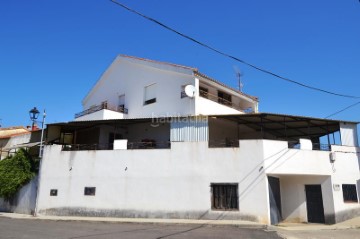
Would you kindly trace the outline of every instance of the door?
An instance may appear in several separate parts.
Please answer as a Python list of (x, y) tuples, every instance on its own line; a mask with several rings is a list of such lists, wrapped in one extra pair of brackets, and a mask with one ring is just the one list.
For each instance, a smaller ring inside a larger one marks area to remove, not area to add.
[(317, 223), (325, 223), (324, 214), (323, 200), (322, 196), (321, 185), (305, 185), (306, 198), (307, 212), (308, 222)]
[(280, 186), (280, 182), (279, 178), (268, 176), (269, 193), (270, 213), (271, 223), (272, 225), (277, 224), (282, 220), (281, 211), (281, 199)]

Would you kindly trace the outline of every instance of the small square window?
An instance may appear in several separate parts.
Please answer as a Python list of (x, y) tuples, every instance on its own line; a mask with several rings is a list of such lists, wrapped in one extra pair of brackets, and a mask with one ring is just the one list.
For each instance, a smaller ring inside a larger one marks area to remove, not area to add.
[(236, 184), (211, 184), (212, 196), (212, 209), (219, 210), (237, 210), (239, 209), (238, 200), (238, 184), (234, 183)]
[(56, 189), (51, 189), (50, 192), (50, 196), (57, 196), (58, 194), (58, 190)]
[(356, 186), (355, 184), (343, 184), (342, 186), (343, 196), (344, 202), (358, 202)]
[(91, 196), (95, 196), (96, 188), (97, 187), (85, 187), (84, 191), (84, 195)]

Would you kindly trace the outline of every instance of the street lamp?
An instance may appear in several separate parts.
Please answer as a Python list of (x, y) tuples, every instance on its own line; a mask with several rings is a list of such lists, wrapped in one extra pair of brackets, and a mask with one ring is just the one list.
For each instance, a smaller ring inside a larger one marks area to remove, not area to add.
[(32, 120), (33, 124), (32, 122), (32, 128), (30, 129), (34, 130), (35, 128), (35, 123), (38, 117), (40, 112), (39, 111), (35, 106), (34, 108), (29, 111), (29, 115), (31, 120)]
[[(36, 129), (35, 128), (35, 123), (37, 122), (37, 118), (38, 118), (40, 111), (35, 107), (29, 111), (29, 115), (31, 120), (33, 121), (32, 126), (32, 130)], [(41, 137), (39, 153), (39, 158), (42, 158), (43, 142), (44, 126), (46, 114), (45, 110), (44, 109), (43, 116), (41, 123)]]

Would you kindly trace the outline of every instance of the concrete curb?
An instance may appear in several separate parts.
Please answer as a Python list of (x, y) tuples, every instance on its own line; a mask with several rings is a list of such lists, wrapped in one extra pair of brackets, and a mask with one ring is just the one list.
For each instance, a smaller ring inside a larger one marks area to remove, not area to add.
[(248, 221), (230, 220), (203, 220), (181, 219), (164, 219), (142, 218), (122, 218), (100, 217), (85, 217), (63, 216), (43, 216), (45, 215), (34, 216), (22, 214), (8, 213), (0, 213), (0, 217), (15, 219), (36, 220), (66, 221), (98, 222), (123, 223), (140, 223), (163, 224), (188, 224), (214, 226), (219, 226), (223, 225), (232, 226), (243, 228), (266, 229), (268, 228), (268, 225), (255, 222)]

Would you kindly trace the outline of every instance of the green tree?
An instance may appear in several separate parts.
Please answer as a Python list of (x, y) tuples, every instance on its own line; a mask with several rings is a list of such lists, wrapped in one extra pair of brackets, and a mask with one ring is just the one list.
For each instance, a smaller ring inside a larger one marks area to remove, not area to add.
[(6, 158), (0, 161), (0, 196), (8, 200), (12, 197), (25, 185), (35, 176), (38, 170), (38, 164), (25, 149), (19, 149), (13, 156), (9, 156)]

